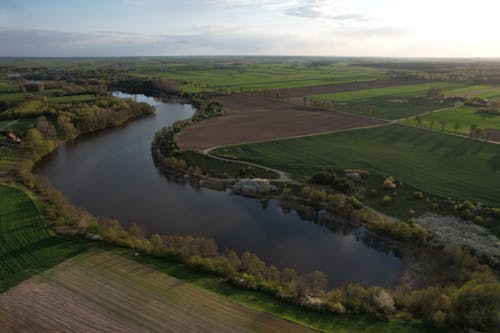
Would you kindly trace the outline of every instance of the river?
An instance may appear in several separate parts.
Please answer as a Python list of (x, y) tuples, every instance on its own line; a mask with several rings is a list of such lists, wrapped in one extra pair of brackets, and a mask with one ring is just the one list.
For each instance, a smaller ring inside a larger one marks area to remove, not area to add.
[(119, 219), (124, 226), (136, 222), (149, 232), (169, 234), (196, 235), (214, 238), (220, 248), (228, 247), (240, 253), (246, 250), (254, 252), (265, 261), (278, 267), (291, 267), (302, 273), (320, 269), (326, 273), (331, 287), (351, 282), (357, 282), (387, 286), (394, 283), (402, 269), (402, 261), (390, 250), (381, 250), (387, 247), (370, 237), (363, 237), (364, 230), (340, 227), (333, 231), (320, 224), (302, 220), (296, 212), (284, 212), (274, 199), (265, 204), (257, 200), (234, 195), (230, 193), (198, 188), (169, 180), (155, 168), (150, 150), (151, 141), (156, 131), (177, 121), (191, 117), (195, 111), (190, 105), (163, 102), (150, 97), (117, 93), (116, 96), (123, 98), (131, 97), (155, 106), (156, 115), (134, 120), (123, 126), (80, 137), (73, 141), (63, 144), (38, 164), (35, 171), (39, 175), (45, 176), (75, 204), (85, 208), (94, 214)]

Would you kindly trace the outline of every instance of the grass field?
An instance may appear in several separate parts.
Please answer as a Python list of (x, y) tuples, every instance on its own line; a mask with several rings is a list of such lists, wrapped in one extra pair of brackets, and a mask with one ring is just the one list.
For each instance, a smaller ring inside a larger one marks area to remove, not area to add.
[(461, 97), (470, 97), (491, 98), (500, 96), (500, 86), (488, 85), (472, 85), (470, 86), (457, 88), (453, 89), (449, 89), (445, 91), (445, 95), (448, 97), (460, 96)]
[(25, 282), (0, 296), (0, 326), (19, 328), (19, 324), (38, 329), (67, 331), (71, 324), (72, 330), (111, 332), (117, 331), (130, 332), (146, 331), (153, 332), (203, 331), (228, 332), (310, 332), (308, 328), (296, 325), (292, 321), (325, 332), (345, 333), (358, 332), (431, 332), (427, 329), (414, 327), (395, 321), (386, 322), (361, 316), (335, 316), (331, 314), (311, 312), (282, 302), (258, 292), (237, 288), (227, 283), (221, 278), (205, 274), (199, 274), (183, 265), (144, 256), (134, 256), (133, 251), (121, 250), (106, 251), (92, 250), (66, 261), (41, 275)]
[(68, 96), (52, 97), (49, 98), (49, 102), (54, 103), (65, 103), (82, 102), (91, 101), (96, 99), (96, 95), (87, 94), (85, 95), (72, 95)]
[(310, 97), (320, 99), (333, 100), (337, 102), (347, 102), (359, 99), (366, 99), (383, 96), (389, 96), (390, 98), (407, 97), (417, 97), (425, 96), (428, 89), (431, 87), (444, 89), (462, 85), (448, 82), (428, 82), (430, 83), (425, 83), (406, 85), (401, 85), (383, 88), (367, 89), (343, 92), (331, 94), (326, 94), (314, 95)]
[[(465, 106), (463, 107), (434, 113), (421, 117), (422, 122), (422, 126), (430, 128), (433, 121), (432, 128), (442, 130), (442, 122), (444, 122), (444, 130), (449, 132), (458, 133), (466, 135), (469, 135), (471, 130), (471, 125), (475, 125), (479, 128), (484, 129), (491, 129), (500, 130), (500, 116), (477, 113), (477, 107), (469, 106)], [(414, 119), (411, 119), (408, 123), (416, 126), (418, 122)]]
[(426, 83), (403, 85), (396, 85), (391, 87), (350, 91), (331, 94), (323, 94), (310, 96), (310, 98), (321, 100), (335, 101), (334, 109), (341, 111), (376, 117), (386, 119), (399, 119), (451, 106), (453, 102), (442, 102), (439, 100), (430, 100), (425, 98), (427, 91), (430, 87), (440, 88), (444, 90), (456, 87), (463, 87), (463, 84), (459, 84), (446, 82), (430, 82)]
[(382, 127), (300, 138), (228, 147), (215, 150), (215, 154), (231, 155), (238, 158), (255, 162), (282, 170), (300, 174), (310, 174), (320, 170), (356, 168), (366, 169), (381, 175), (396, 177), (411, 186), (432, 194), (474, 200), (500, 207), (500, 145), (483, 142), (397, 125), (390, 125)]
[(80, 252), (86, 247), (85, 243), (73, 240), (69, 240), (54, 236), (46, 227), (38, 208), (28, 195), (19, 189), (9, 186), (0, 184), (0, 292), (5, 290), (28, 277), (36, 274)]
[(137, 76), (158, 76), (191, 82), (182, 86), (182, 90), (187, 92), (208, 91), (220, 88), (228, 88), (234, 91), (242, 89), (273, 89), (343, 83), (357, 81), (368, 81), (386, 77), (385, 71), (366, 67), (352, 66), (342, 62), (338, 62), (320, 66), (313, 66), (308, 62), (298, 61), (281, 61), (277, 62), (263, 61), (246, 61), (240, 63), (233, 61), (213, 63), (193, 64), (160, 64), (149, 63), (142, 66), (135, 66), (133, 74)]
[(279, 175), (274, 172), (251, 166), (246, 166), (234, 163), (222, 161), (202, 154), (194, 151), (185, 151), (180, 158), (186, 161), (189, 166), (198, 167), (204, 172), (207, 172), (211, 177), (220, 178), (261, 178), (274, 179), (279, 178)]
[(11, 131), (15, 134), (19, 136), (24, 136), (24, 133), (25, 135), (27, 129), (31, 127), (36, 123), (36, 119), (34, 118), (21, 118), (23, 119), (9, 120), (0, 120), (0, 131)]
[(398, 98), (376, 97), (368, 99), (354, 100), (348, 103), (343, 103), (335, 106), (334, 109), (340, 111), (363, 115), (370, 117), (374, 117), (391, 120), (395, 120), (410, 117), (431, 111), (439, 110), (453, 106), (453, 102), (449, 101), (430, 100), (422, 97), (398, 99)]

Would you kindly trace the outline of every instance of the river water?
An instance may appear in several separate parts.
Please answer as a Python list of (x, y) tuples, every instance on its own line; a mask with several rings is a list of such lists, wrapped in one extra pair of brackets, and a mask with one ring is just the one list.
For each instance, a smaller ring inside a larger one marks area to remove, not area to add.
[(296, 212), (284, 212), (274, 199), (264, 204), (257, 200), (234, 195), (230, 193), (197, 188), (169, 180), (155, 168), (149, 146), (156, 131), (177, 121), (191, 117), (195, 110), (189, 105), (163, 102), (143, 95), (129, 95), (117, 92), (116, 96), (124, 98), (129, 97), (156, 106), (156, 115), (134, 120), (123, 126), (84, 136), (62, 145), (37, 165), (36, 173), (45, 176), (75, 204), (85, 208), (96, 215), (119, 219), (124, 226), (136, 222), (149, 232), (157, 233), (207, 236), (215, 239), (220, 248), (228, 247), (240, 253), (249, 249), (267, 262), (280, 268), (291, 267), (302, 273), (320, 269), (326, 273), (331, 287), (351, 282), (357, 282), (387, 286), (393, 284), (402, 268), (402, 261), (382, 243), (370, 237), (364, 237), (361, 229), (346, 228), (341, 226), (332, 230), (321, 225), (302, 220)]

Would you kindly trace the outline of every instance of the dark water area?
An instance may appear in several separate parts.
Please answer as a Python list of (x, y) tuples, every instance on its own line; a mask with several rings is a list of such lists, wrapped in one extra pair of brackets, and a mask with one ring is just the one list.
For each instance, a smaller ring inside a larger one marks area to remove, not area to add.
[(387, 286), (393, 284), (402, 268), (401, 260), (382, 243), (366, 235), (362, 229), (340, 226), (332, 230), (321, 225), (302, 220), (296, 212), (283, 210), (274, 199), (264, 204), (258, 200), (207, 189), (199, 188), (169, 180), (155, 168), (150, 150), (151, 141), (156, 131), (177, 121), (191, 117), (195, 111), (190, 105), (167, 103), (142, 95), (129, 95), (115, 94), (122, 98), (129, 97), (154, 105), (157, 111), (155, 115), (132, 121), (123, 127), (111, 129), (85, 136), (64, 144), (37, 165), (36, 174), (46, 177), (75, 204), (85, 208), (96, 215), (119, 219), (124, 226), (136, 222), (150, 233), (193, 235), (210, 237), (215, 239), (220, 248), (227, 247), (241, 253), (247, 250), (252, 251), (268, 263), (280, 267), (291, 267), (302, 273), (317, 270), (325, 272), (328, 276), (330, 286), (338, 286), (352, 281)]

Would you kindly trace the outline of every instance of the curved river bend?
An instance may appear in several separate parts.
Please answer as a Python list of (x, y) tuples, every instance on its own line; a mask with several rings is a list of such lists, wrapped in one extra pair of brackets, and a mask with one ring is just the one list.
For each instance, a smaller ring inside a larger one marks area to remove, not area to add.
[(198, 235), (214, 238), (219, 246), (233, 249), (240, 253), (246, 250), (254, 252), (267, 262), (281, 268), (287, 266), (303, 273), (319, 269), (327, 274), (330, 286), (337, 286), (350, 282), (360, 282), (387, 286), (394, 282), (402, 268), (402, 262), (389, 250), (382, 251), (376, 244), (369, 245), (359, 228), (355, 234), (341, 229), (333, 231), (319, 224), (304, 221), (294, 212), (285, 213), (273, 199), (264, 206), (260, 201), (213, 190), (195, 188), (187, 184), (181, 184), (167, 180), (155, 167), (150, 152), (150, 144), (156, 131), (178, 120), (187, 119), (193, 115), (194, 109), (189, 105), (166, 103), (141, 95), (129, 95), (118, 93), (118, 97), (130, 97), (154, 105), (157, 111), (156, 115), (132, 121), (124, 126), (81, 137), (62, 145), (39, 164), (36, 170), (37, 174), (45, 176), (75, 204), (84, 207), (94, 214), (118, 219), (126, 226), (134, 221), (150, 232), (169, 234)]

